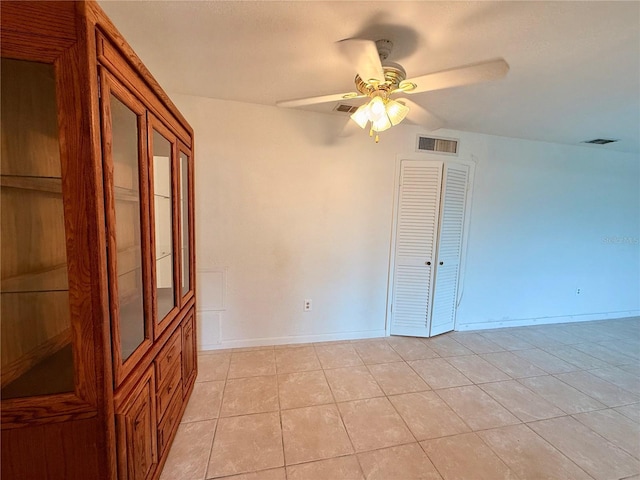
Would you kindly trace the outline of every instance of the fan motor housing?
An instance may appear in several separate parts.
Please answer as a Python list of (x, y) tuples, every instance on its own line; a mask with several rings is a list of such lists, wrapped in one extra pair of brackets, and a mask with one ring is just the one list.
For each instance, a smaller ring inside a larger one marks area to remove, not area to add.
[(390, 62), (385, 62), (383, 65), (384, 77), (384, 82), (380, 83), (374, 82), (370, 83), (365, 81), (357, 74), (355, 78), (355, 86), (358, 91), (363, 94), (369, 96), (377, 91), (382, 91), (388, 94), (397, 89), (402, 81), (404, 81), (406, 77), (406, 73), (403, 67), (398, 64)]

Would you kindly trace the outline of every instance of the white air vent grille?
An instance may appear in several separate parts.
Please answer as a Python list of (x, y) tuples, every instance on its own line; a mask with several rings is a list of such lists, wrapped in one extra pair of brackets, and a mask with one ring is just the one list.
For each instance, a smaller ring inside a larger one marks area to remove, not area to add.
[(334, 107), (334, 111), (352, 114), (358, 109), (358, 106), (356, 106), (345, 104), (338, 104)]
[(444, 154), (457, 155), (458, 151), (458, 140), (423, 136), (418, 136), (417, 147), (417, 151), (425, 151)]

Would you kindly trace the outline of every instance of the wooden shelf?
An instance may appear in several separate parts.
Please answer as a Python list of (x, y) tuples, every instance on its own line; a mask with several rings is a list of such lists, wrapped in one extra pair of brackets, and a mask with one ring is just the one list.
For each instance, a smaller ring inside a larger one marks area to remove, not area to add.
[(4, 279), (2, 279), (0, 284), (2, 293), (21, 293), (34, 292), (57, 291), (64, 291), (68, 290), (67, 263), (58, 265), (49, 268)]
[[(55, 393), (73, 390), (73, 366), (71, 357), (67, 370), (70, 375), (54, 375), (49, 371), (47, 386), (42, 384), (43, 379), (41, 375), (26, 375), (39, 364), (43, 364), (40, 369), (47, 368), (46, 359), (53, 356), (63, 348), (71, 346), (71, 329), (68, 328), (58, 334), (41, 343), (37, 347), (16, 359), (9, 364), (3, 366), (1, 378), (2, 394), (4, 398), (11, 398), (15, 396), (27, 396), (45, 393)], [(15, 385), (13, 389), (4, 388), (20, 378), (24, 377), (21, 384)], [(64, 388), (60, 389), (53, 386), (60, 379), (64, 380)], [(15, 390), (19, 395), (11, 394)], [(37, 390), (44, 387), (44, 392)], [(19, 388), (25, 385), (29, 388)], [(69, 386), (68, 379), (72, 380)], [(35, 377), (39, 379), (34, 381)]]
[(0, 175), (0, 186), (5, 187), (32, 190), (62, 194), (62, 185), (61, 178), (29, 176), (5, 175)]
[(156, 261), (159, 261), (172, 255), (172, 252), (163, 252), (165, 251), (161, 252), (156, 256)]
[(139, 202), (140, 200), (140, 195), (139, 191), (125, 188), (123, 187), (114, 186), (114, 195), (116, 201)]
[(118, 276), (124, 275), (140, 269), (142, 268), (141, 253), (141, 248), (139, 245), (135, 245), (118, 250), (117, 254)]

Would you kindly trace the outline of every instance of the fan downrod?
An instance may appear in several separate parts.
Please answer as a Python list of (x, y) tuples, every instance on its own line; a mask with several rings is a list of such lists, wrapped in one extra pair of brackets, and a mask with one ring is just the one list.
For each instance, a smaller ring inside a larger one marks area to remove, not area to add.
[(382, 39), (375, 41), (376, 46), (381, 60), (382, 61), (386, 60), (389, 56), (392, 50), (393, 46), (393, 42), (389, 40), (385, 39)]

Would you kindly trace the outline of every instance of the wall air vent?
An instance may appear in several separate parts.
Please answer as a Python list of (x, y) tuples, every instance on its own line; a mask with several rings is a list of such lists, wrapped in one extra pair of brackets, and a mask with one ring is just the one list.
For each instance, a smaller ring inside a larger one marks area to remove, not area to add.
[(417, 146), (416, 150), (420, 152), (428, 152), (452, 155), (457, 155), (458, 151), (458, 139), (453, 139), (430, 137), (419, 135), (417, 139)]
[(617, 142), (619, 140), (611, 139), (596, 138), (591, 140), (581, 142), (584, 143), (589, 144), (604, 145)]
[(352, 114), (353, 113), (358, 109), (358, 106), (356, 106), (345, 104), (337, 104), (334, 108), (333, 110), (339, 112)]

